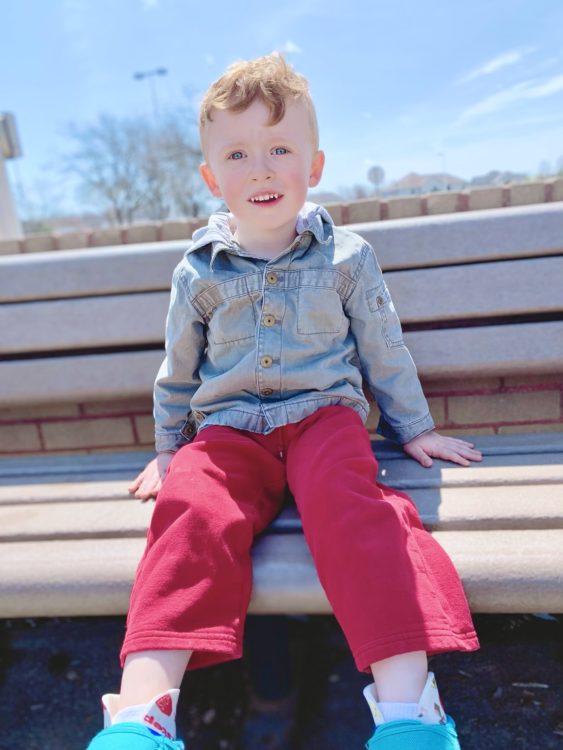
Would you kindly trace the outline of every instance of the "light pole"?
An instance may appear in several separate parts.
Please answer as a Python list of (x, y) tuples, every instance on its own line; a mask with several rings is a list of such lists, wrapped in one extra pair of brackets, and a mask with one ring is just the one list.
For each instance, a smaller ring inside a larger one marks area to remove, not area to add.
[(444, 152), (439, 152), (436, 156), (441, 157), (442, 173), (442, 188), (445, 192), (447, 188), (446, 167), (446, 156)]
[(153, 70), (137, 72), (133, 73), (133, 78), (140, 81), (141, 80), (148, 79), (149, 81), (153, 111), (155, 122), (158, 121), (159, 115), (159, 111), (157, 94), (155, 80), (154, 80), (156, 76), (165, 76), (168, 72), (166, 68), (158, 68)]

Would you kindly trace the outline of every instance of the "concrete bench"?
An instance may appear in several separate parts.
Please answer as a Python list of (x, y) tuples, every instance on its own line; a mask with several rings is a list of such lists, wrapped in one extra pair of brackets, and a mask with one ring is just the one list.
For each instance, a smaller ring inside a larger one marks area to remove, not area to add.
[[(353, 227), (374, 244), (405, 328), (405, 337), (423, 379), (529, 375), (563, 378), (563, 207), (562, 203), (360, 225)], [(172, 269), (186, 248), (186, 242), (0, 257), (0, 409), (41, 408), (51, 404), (148, 397), (162, 354), (162, 339)], [(152, 507), (128, 499), (125, 486), (147, 461), (150, 454), (116, 451), (94, 455), (47, 455), (0, 458), (0, 617), (125, 613), (128, 593)], [(432, 470), (424, 470), (387, 443), (378, 442), (382, 481), (411, 493), (425, 522), (452, 557), (461, 574), (473, 610), (484, 612), (563, 612), (563, 435), (555, 433), (496, 436), (474, 436), (486, 459), (481, 465), (463, 469), (436, 462)], [(255, 584), (251, 609), (257, 613), (329, 612), (294, 512), (290, 507), (254, 547)]]

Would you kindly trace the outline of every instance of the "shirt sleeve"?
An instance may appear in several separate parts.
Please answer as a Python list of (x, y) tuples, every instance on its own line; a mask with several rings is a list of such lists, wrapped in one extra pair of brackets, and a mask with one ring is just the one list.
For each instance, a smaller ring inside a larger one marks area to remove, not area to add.
[(381, 412), (381, 416), (377, 430), (381, 434), (401, 444), (408, 442), (419, 435), (434, 428), (434, 424), (411, 355), (404, 343), (400, 322), (372, 247), (367, 244), (363, 247), (361, 259), (356, 276), (356, 285), (345, 306), (357, 347), (362, 375)]
[(166, 355), (157, 375), (154, 388), (155, 443), (157, 452), (173, 452), (193, 439), (196, 433), (196, 424), (190, 408), (191, 399), (201, 383), (199, 369), (206, 343), (204, 322), (189, 298), (188, 289), (188, 274), (180, 264), (173, 274), (170, 303), (166, 323)]

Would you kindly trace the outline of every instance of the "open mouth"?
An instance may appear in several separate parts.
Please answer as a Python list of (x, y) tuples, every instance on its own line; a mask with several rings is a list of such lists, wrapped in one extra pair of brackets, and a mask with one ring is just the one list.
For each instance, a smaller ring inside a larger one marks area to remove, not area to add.
[(276, 193), (267, 193), (265, 194), (257, 195), (250, 198), (249, 201), (253, 204), (266, 205), (270, 205), (279, 201), (283, 197), (282, 194)]

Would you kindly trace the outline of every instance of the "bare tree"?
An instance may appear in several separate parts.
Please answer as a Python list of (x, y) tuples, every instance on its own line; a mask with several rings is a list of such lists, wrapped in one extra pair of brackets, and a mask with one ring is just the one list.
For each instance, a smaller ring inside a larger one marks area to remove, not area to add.
[(540, 163), (538, 169), (538, 177), (545, 177), (549, 176), (553, 174), (553, 170), (552, 169), (549, 160), (543, 159)]
[(339, 187), (338, 190), (339, 194), (346, 200), (353, 200), (364, 199), (369, 198), (372, 192), (368, 186), (361, 184), (357, 183), (351, 186), (343, 187)]
[(189, 113), (183, 110), (179, 110), (166, 116), (155, 135), (152, 152), (154, 162), (152, 170), (156, 178), (162, 184), (166, 198), (164, 208), (170, 213), (183, 216), (198, 216), (208, 208), (207, 190), (203, 186), (198, 169), (203, 157), (196, 138), (189, 136), (195, 126)]
[(108, 211), (115, 224), (131, 223), (136, 219), (162, 220), (174, 216), (198, 216), (206, 206), (205, 191), (198, 175), (198, 165), (202, 158), (195, 133), (193, 119), (185, 110), (177, 110), (166, 115), (155, 125), (146, 117), (122, 118), (102, 114), (96, 124), (86, 126), (70, 125), (68, 134), (75, 147), (63, 157), (64, 171), (78, 179), (80, 197), (86, 202)]

